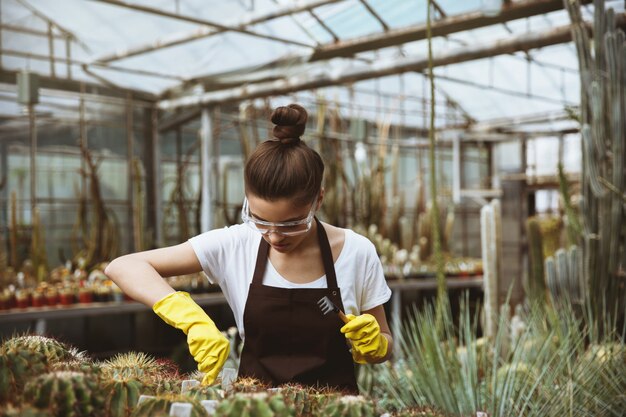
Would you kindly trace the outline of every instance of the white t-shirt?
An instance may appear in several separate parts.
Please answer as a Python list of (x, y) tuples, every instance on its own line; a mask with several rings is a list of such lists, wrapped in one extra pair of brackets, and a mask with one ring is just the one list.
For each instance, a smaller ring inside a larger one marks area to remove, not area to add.
[[(242, 224), (216, 229), (194, 237), (189, 240), (204, 271), (211, 282), (219, 285), (233, 312), (240, 335), (244, 339), (243, 315), (250, 285), (254, 271), (261, 235)], [(335, 264), (337, 283), (341, 291), (342, 300), (346, 314), (358, 315), (363, 311), (371, 309), (388, 301), (391, 296), (391, 291), (387, 285), (383, 272), (382, 266), (373, 244), (366, 238), (348, 229), (343, 229), (345, 233), (345, 243)], [(279, 274), (268, 259), (268, 263), (263, 280), (264, 285), (283, 288), (327, 288), (325, 275), (310, 283), (300, 284), (290, 282)]]

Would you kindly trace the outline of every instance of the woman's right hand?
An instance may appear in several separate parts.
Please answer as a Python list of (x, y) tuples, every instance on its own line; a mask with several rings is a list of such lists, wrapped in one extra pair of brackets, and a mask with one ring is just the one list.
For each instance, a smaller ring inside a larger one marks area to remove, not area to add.
[(190, 352), (198, 364), (198, 369), (205, 374), (202, 384), (209, 385), (213, 383), (228, 357), (230, 350), (230, 343), (217, 328), (213, 322), (200, 306), (195, 303), (187, 292), (173, 292), (156, 302), (153, 307), (154, 312), (166, 322), (172, 326), (182, 330), (187, 336), (187, 340)]

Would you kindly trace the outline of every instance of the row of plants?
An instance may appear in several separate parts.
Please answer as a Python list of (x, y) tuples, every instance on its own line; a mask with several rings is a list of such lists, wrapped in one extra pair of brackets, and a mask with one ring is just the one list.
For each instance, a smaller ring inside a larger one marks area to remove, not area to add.
[[(42, 336), (22, 335), (4, 341), (0, 348), (0, 417), (152, 417), (172, 415), (195, 417), (211, 416), (230, 417), (253, 416), (267, 417), (348, 416), (379, 416), (385, 411), (369, 396), (354, 396), (323, 388), (314, 388), (291, 384), (272, 388), (255, 379), (245, 378), (228, 381), (219, 379), (214, 386), (200, 386), (202, 374), (181, 375), (173, 363), (166, 360), (158, 360), (142, 353), (125, 353), (105, 361), (93, 361), (86, 355), (56, 340)], [(424, 416), (440, 417), (444, 415), (426, 407), (408, 407), (389, 415), (398, 416)]]

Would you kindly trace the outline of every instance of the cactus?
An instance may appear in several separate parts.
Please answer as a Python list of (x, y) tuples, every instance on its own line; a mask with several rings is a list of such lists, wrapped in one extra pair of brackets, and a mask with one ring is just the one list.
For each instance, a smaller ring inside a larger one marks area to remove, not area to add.
[(481, 230), (481, 248), (483, 264), (483, 274), (485, 295), (484, 300), (485, 324), (485, 335), (490, 338), (495, 336), (497, 332), (496, 326), (499, 301), (498, 299), (499, 265), (501, 246), (501, 235), (500, 224), (501, 214), (499, 202), (495, 201), (485, 206), (481, 210), (480, 224)]
[[(512, 387), (512, 391), (517, 392), (527, 387), (531, 386), (536, 382), (537, 378), (540, 373), (532, 366), (522, 362), (518, 363), (512, 364), (506, 364), (502, 366), (496, 371), (495, 382), (497, 386), (508, 386)], [(494, 389), (493, 392), (503, 392), (499, 389)]]
[(48, 363), (52, 363), (74, 359), (74, 355), (68, 346), (54, 339), (37, 335), (24, 335), (14, 337), (5, 341), (2, 348), (10, 349), (32, 351), (38, 352), (44, 355)]
[(281, 395), (273, 395), (266, 393), (255, 393), (253, 394), (238, 394), (220, 403), (215, 411), (214, 417), (238, 417), (246, 415), (262, 417), (291, 417), (295, 416), (295, 409), (287, 405)]
[(158, 415), (168, 415), (170, 408), (173, 403), (186, 403), (191, 404), (192, 408), (189, 417), (209, 417), (207, 412), (200, 402), (192, 398), (178, 394), (166, 394), (146, 399), (137, 405), (130, 416), (133, 417), (155, 417)]
[(535, 218), (529, 218), (527, 221), (527, 233), (529, 252), (530, 268), (528, 280), (528, 295), (531, 300), (537, 303), (541, 306), (545, 301), (545, 292), (544, 263), (544, 255), (542, 243), (542, 238), (539, 221)]
[(445, 417), (446, 415), (431, 408), (427, 407), (413, 407), (409, 408), (406, 408), (392, 414), (391, 417)]
[(104, 401), (101, 396), (97, 377), (86, 373), (67, 371), (58, 371), (44, 374), (30, 380), (25, 387), (24, 398), (38, 408), (48, 409), (57, 417), (86, 417), (97, 416), (101, 412)]
[(48, 362), (46, 357), (42, 352), (31, 350), (26, 350), (13, 347), (7, 347), (3, 346), (0, 350), (0, 403), (13, 399), (16, 395), (20, 395), (27, 380), (48, 370)]
[(376, 412), (376, 408), (373, 403), (362, 396), (354, 396), (350, 395), (341, 397), (329, 403), (323, 410), (322, 415), (330, 417), (349, 417), (353, 416), (366, 417), (371, 417), (380, 415), (381, 414)]
[(104, 406), (105, 413), (103, 417), (128, 417), (137, 404), (142, 386), (140, 382), (130, 379), (114, 379), (105, 383), (103, 388), (107, 395)]
[(278, 389), (284, 399), (285, 403), (294, 408), (295, 416), (300, 417), (316, 416), (321, 415), (323, 408), (332, 400), (339, 397), (341, 393), (322, 388), (320, 389), (307, 386), (303, 386), (299, 384), (284, 384)]
[(188, 391), (184, 394), (199, 401), (208, 400), (219, 400), (223, 398), (222, 394), (219, 389), (215, 386), (203, 386), (200, 385), (189, 388)]
[(625, 173), (626, 153), (626, 103), (622, 97), (626, 83), (626, 52), (624, 32), (616, 27), (614, 9), (605, 10), (604, 0), (594, 0), (594, 14), (593, 45), (589, 39), (589, 32), (580, 11), (580, 0), (564, 1), (572, 22), (572, 34), (578, 53), (581, 82), (581, 97), (580, 116), (582, 140), (582, 186), (581, 211), (583, 227), (582, 253), (584, 261), (581, 273), (591, 305), (591, 312), (598, 321), (623, 318), (625, 290), (622, 284), (626, 259), (626, 230), (623, 225), (626, 214), (626, 177)]
[(252, 393), (266, 391), (268, 387), (265, 383), (255, 378), (246, 377), (244, 378), (239, 378), (233, 382), (230, 391), (234, 393)]
[(161, 374), (161, 367), (155, 359), (142, 352), (127, 352), (129, 353), (119, 354), (102, 364), (102, 369), (103, 377), (111, 379), (120, 378), (136, 379), (142, 382), (148, 382), (158, 378)]

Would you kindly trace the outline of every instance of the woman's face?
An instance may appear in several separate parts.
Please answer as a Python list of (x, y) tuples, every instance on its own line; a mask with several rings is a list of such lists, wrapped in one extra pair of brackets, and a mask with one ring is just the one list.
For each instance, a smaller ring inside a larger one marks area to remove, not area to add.
[[(321, 195), (313, 202), (303, 205), (300, 203), (295, 203), (293, 199), (285, 198), (273, 201), (268, 201), (251, 194), (247, 196), (250, 214), (255, 219), (266, 222), (277, 223), (281, 223), (299, 221), (307, 218), (311, 212), (317, 210), (322, 199)], [(280, 227), (273, 228), (267, 227), (270, 231), (262, 236), (271, 246), (276, 251), (282, 253), (288, 253), (301, 244), (309, 235), (312, 230), (293, 236), (284, 236), (280, 232), (274, 230), (281, 230)], [(310, 220), (314, 223), (314, 218)]]

